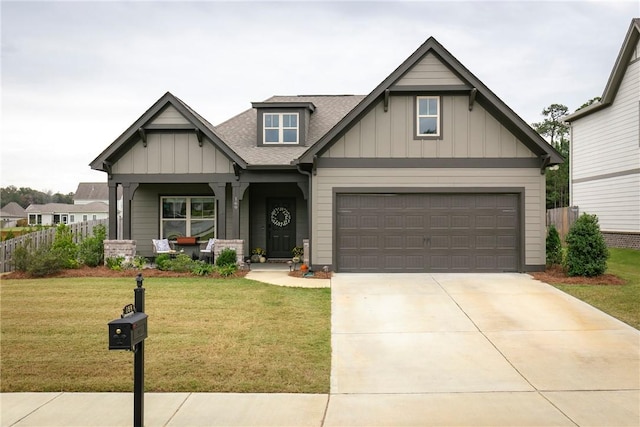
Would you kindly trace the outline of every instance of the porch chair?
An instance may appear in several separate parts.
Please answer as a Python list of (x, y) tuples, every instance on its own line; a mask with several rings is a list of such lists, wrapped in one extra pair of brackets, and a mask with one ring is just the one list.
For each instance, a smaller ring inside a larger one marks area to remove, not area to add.
[(200, 253), (204, 255), (205, 258), (211, 258), (211, 263), (213, 263), (214, 259), (214, 252), (215, 240), (217, 239), (211, 238), (210, 237), (207, 244), (205, 249), (200, 249)]
[(152, 239), (153, 247), (153, 251), (154, 255), (165, 254), (174, 254), (177, 252), (173, 249), (172, 249), (168, 240), (169, 239)]

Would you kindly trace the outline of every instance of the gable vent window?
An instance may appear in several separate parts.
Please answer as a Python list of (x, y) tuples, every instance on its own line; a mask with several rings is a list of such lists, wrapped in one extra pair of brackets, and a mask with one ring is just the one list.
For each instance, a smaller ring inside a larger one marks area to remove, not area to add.
[(417, 107), (416, 128), (416, 135), (419, 137), (439, 137), (441, 133), (440, 126), (441, 121), (440, 114), (440, 97), (426, 96), (419, 96), (416, 100)]
[(263, 118), (264, 122), (264, 144), (298, 144), (299, 134), (298, 117), (298, 113), (265, 113)]

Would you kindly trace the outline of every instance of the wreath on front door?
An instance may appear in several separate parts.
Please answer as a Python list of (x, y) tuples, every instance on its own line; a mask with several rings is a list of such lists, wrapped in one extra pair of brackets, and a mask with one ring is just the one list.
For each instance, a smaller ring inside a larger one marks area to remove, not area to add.
[(288, 225), (291, 221), (291, 215), (288, 209), (284, 207), (277, 207), (272, 210), (270, 217), (271, 223), (276, 226), (280, 227), (284, 227)]

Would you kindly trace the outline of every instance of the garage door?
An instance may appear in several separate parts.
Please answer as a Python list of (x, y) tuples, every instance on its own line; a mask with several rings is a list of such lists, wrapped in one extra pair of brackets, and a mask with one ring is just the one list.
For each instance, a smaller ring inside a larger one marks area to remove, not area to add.
[(337, 272), (473, 272), (518, 271), (519, 254), (519, 194), (423, 194), (403, 193), (399, 194), (337, 194), (336, 205)]

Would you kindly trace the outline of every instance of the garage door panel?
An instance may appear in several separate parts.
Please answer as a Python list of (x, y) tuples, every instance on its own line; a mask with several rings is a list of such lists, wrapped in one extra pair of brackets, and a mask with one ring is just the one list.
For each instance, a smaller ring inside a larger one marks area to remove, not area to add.
[(515, 194), (428, 194), (412, 193), (389, 195), (372, 194), (360, 195), (356, 194), (338, 195), (337, 206), (348, 206), (352, 209), (337, 209), (336, 240), (338, 244), (336, 261), (338, 271), (517, 271), (519, 262), (518, 214), (519, 196)]

